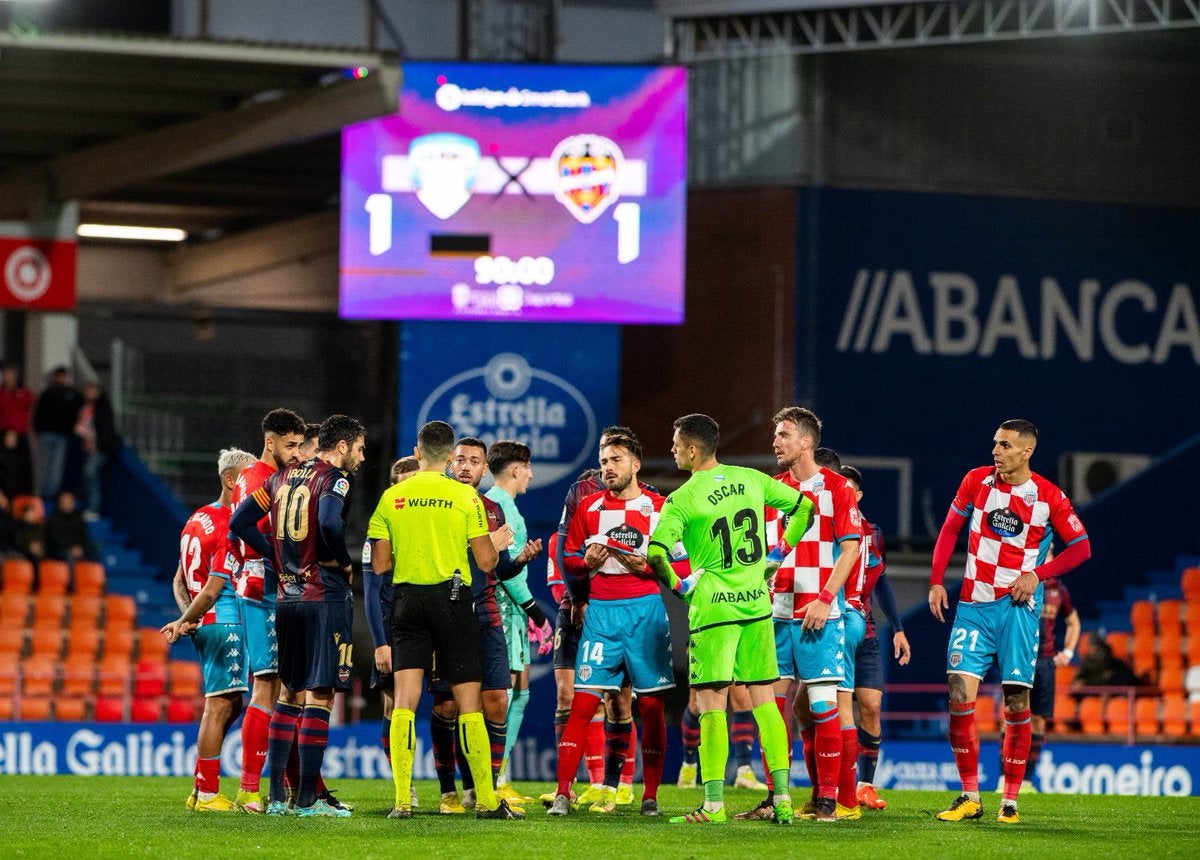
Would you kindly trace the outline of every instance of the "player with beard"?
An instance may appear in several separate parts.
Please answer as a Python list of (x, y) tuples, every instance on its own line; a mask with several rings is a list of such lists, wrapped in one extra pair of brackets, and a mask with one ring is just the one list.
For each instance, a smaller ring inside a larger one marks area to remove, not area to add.
[(666, 736), (663, 692), (674, 687), (669, 626), (656, 578), (644, 556), (664, 500), (660, 495), (642, 490), (636, 480), (641, 464), (641, 446), (630, 437), (608, 436), (600, 453), (601, 475), (607, 490), (583, 498), (572, 517), (564, 550), (566, 582), (572, 593), (572, 623), (582, 623), (571, 714), (559, 742), (558, 787), (549, 814), (559, 816), (571, 812), (570, 786), (582, 756), (588, 727), (603, 696), (612, 718), (615, 741), (607, 757), (602, 795), (589, 811), (607, 813), (617, 810), (616, 789), (627, 758), (633, 713), (620, 695), (624, 677), (629, 676), (641, 716), (644, 787), (641, 814), (658, 816), (657, 790), (661, 782)]
[[(335, 691), (349, 689), (352, 660), (353, 595), (350, 584), (353, 571), (345, 540), (346, 505), (352, 475), (365, 460), (365, 429), (356, 419), (336, 414), (322, 422), (316, 458), (277, 472), (236, 509), (229, 529), (263, 556), (273, 556), (278, 580), (278, 632), (281, 691), (271, 719), (269, 754), (272, 783), (267, 814), (289, 814), (283, 779), (294, 740), (298, 738), (299, 777), (295, 811), (296, 816), (349, 817), (350, 809), (332, 805), (319, 796), (319, 782)], [(270, 511), (270, 543), (258, 528), (262, 513)]]
[[(236, 801), (246, 812), (259, 813), (266, 811), (260, 794), (260, 780), (267, 754), (269, 723), (280, 689), (276, 627), (276, 577), (272, 559), (260, 554), (244, 542), (231, 540), (230, 559), (244, 630), (245, 662), (252, 678), (251, 699), (242, 723), (242, 780)], [(302, 418), (291, 409), (277, 408), (266, 414), (261, 423), (264, 440), (260, 458), (240, 473), (233, 491), (230, 510), (235, 510), (274, 474), (290, 465), (301, 462), (306, 426)], [(270, 534), (269, 517), (265, 512), (259, 523), (261, 532)]]

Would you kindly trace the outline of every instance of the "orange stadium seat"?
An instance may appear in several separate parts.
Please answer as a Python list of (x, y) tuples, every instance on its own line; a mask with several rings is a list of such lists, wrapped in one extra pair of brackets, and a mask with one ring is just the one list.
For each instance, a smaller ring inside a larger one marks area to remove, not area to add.
[(73, 628), (77, 624), (84, 624), (98, 630), (101, 628), (100, 621), (104, 606), (103, 597), (96, 595), (82, 595), (78, 594), (69, 599), (70, 624)]
[(26, 595), (3, 593), (0, 596), (0, 627), (17, 628), (22, 628), (27, 624), (29, 601)]
[(144, 627), (137, 630), (138, 650), (138, 658), (142, 661), (157, 663), (165, 663), (170, 646), (161, 632), (157, 629), (149, 627)]
[(1135, 706), (1135, 719), (1136, 731), (1139, 736), (1150, 736), (1159, 734), (1159, 724), (1158, 715), (1161, 700), (1157, 697), (1151, 696), (1138, 697)]
[(21, 668), (23, 697), (49, 697), (53, 694), (56, 677), (57, 659), (49, 657), (31, 657), (24, 661)]
[(82, 560), (75, 563), (74, 576), (74, 591), (76, 595), (84, 595), (99, 596), (103, 594), (106, 582), (106, 575), (104, 566), (98, 562)]
[(1151, 684), (1157, 683), (1158, 675), (1158, 669), (1156, 656), (1152, 644), (1134, 650), (1131, 663), (1134, 674)]
[(25, 559), (7, 558), (0, 565), (0, 577), (2, 577), (2, 589), (5, 600), (11, 595), (28, 595), (32, 590), (34, 579), (34, 568), (31, 562)]
[(40, 696), (23, 696), (20, 702), (20, 719), (24, 721), (45, 721), (50, 718), (51, 706), (51, 697)]
[(135, 641), (133, 631), (126, 629), (106, 629), (104, 636), (103, 653), (106, 658), (112, 656), (121, 658), (127, 662), (132, 658)]
[(124, 721), (125, 699), (120, 696), (98, 696), (94, 705), (94, 719), (98, 722), (105, 722), (112, 723)]
[(1130, 655), (1130, 648), (1131, 634), (1124, 631), (1112, 631), (1107, 634), (1106, 640), (1115, 656), (1123, 660), (1128, 660)]
[(1169, 667), (1177, 667), (1182, 668), (1184, 660), (1184, 645), (1178, 630), (1164, 631), (1157, 641), (1158, 656), (1160, 668), (1164, 670)]
[(1185, 650), (1186, 663), (1190, 666), (1200, 666), (1200, 627), (1194, 632), (1189, 632), (1186, 643)]
[(118, 655), (111, 657), (105, 656), (98, 665), (97, 674), (97, 691), (101, 696), (118, 697), (128, 694), (132, 668), (128, 657)]
[(77, 698), (84, 699), (90, 696), (94, 690), (96, 667), (94, 661), (85, 662), (68, 660), (62, 670), (62, 683), (60, 693), (63, 698)]
[(0, 652), (0, 701), (12, 700), (16, 694), (18, 674), (19, 658), (17, 654)]
[(1194, 632), (1200, 634), (1200, 598), (1187, 601), (1183, 607), (1184, 624), (1189, 635)]
[(1155, 607), (1150, 600), (1138, 600), (1133, 602), (1130, 608), (1130, 619), (1132, 628), (1135, 634), (1144, 630), (1154, 633)]
[(66, 600), (63, 596), (51, 594), (38, 594), (34, 600), (34, 618), (33, 623), (35, 627), (48, 627), (61, 628), (65, 617), (66, 605)]
[(1099, 696), (1085, 696), (1080, 700), (1078, 713), (1082, 732), (1086, 734), (1096, 735), (1103, 734), (1105, 730), (1103, 711), (1103, 702)]
[(1074, 696), (1064, 693), (1060, 693), (1055, 697), (1054, 708), (1054, 731), (1060, 733), (1069, 733), (1077, 730), (1078, 714), (1078, 702)]
[(1077, 672), (1076, 666), (1068, 665), (1055, 667), (1055, 680), (1056, 690), (1065, 690), (1069, 687)]
[(49, 559), (42, 559), (38, 566), (38, 594), (45, 594), (66, 595), (70, 582), (70, 567), (67, 562)]
[(172, 697), (167, 706), (167, 721), (171, 723), (194, 723), (197, 719), (199, 710), (195, 697)]
[(165, 662), (140, 660), (135, 665), (134, 686), (134, 697), (144, 698), (159, 697), (165, 693), (167, 676)]
[(0, 654), (6, 655), (10, 654), (15, 657), (20, 655), (24, 647), (24, 630), (19, 626), (14, 626), (4, 625), (0, 627)]
[(1187, 702), (1183, 696), (1168, 694), (1163, 698), (1162, 723), (1162, 732), (1169, 737), (1184, 737), (1187, 733)]
[(1190, 603), (1200, 601), (1200, 567), (1194, 566), (1183, 570), (1181, 576), (1181, 586), (1185, 600)]
[(195, 697), (202, 694), (202, 670), (200, 664), (192, 661), (173, 660), (168, 663), (168, 675), (170, 691), (173, 697)]
[(140, 698), (136, 697), (131, 701), (130, 718), (131, 722), (159, 722), (162, 714), (162, 701), (159, 697), (147, 698)]
[(15, 699), (11, 697), (0, 697), (0, 721), (5, 721), (12, 720), (15, 715)]
[(93, 664), (99, 649), (100, 635), (98, 629), (80, 626), (71, 628), (68, 638), (66, 662), (70, 665), (81, 663)]
[(126, 595), (110, 595), (106, 596), (105, 626), (106, 630), (117, 628), (132, 630), (135, 622), (137, 611), (136, 602), (133, 597)]
[(1194, 736), (1200, 736), (1200, 701), (1190, 701), (1188, 704), (1190, 734)]
[(31, 658), (48, 658), (57, 660), (62, 653), (63, 633), (60, 628), (48, 627), (33, 627), (31, 635)]
[(1158, 684), (1163, 693), (1183, 694), (1185, 688), (1184, 677), (1184, 672), (1181, 666), (1174, 666), (1170, 667), (1165, 667), (1160, 671)]
[(1160, 600), (1157, 606), (1157, 619), (1160, 632), (1170, 630), (1181, 632), (1183, 615), (1183, 602), (1175, 599)]
[(1123, 695), (1114, 695), (1108, 697), (1104, 704), (1104, 719), (1109, 734), (1128, 734), (1130, 727), (1131, 714), (1128, 697)]
[(999, 730), (999, 718), (997, 712), (997, 705), (995, 697), (991, 695), (979, 695), (976, 701), (976, 722), (979, 732), (995, 732)]
[(66, 698), (60, 696), (54, 703), (54, 718), (61, 721), (78, 722), (84, 720), (86, 713), (86, 700), (82, 698)]

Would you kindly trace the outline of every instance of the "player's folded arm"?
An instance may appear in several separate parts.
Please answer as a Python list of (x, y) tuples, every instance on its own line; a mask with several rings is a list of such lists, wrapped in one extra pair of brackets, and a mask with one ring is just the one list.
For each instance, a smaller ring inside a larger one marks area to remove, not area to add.
[(348, 568), (353, 564), (345, 542), (343, 513), (344, 501), (343, 497), (334, 493), (327, 493), (318, 499), (318, 522), (321, 536), (327, 547), (332, 551), (334, 560), (340, 568)]

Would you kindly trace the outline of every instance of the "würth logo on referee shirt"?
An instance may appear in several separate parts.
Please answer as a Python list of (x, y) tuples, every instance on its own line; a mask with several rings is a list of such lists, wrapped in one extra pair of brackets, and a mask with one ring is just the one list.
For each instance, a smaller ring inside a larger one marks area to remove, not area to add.
[(399, 497), (394, 500), (394, 504), (396, 511), (407, 507), (421, 507), (444, 508), (448, 509), (453, 508), (453, 502), (447, 499), (425, 498), (415, 498), (407, 499)]

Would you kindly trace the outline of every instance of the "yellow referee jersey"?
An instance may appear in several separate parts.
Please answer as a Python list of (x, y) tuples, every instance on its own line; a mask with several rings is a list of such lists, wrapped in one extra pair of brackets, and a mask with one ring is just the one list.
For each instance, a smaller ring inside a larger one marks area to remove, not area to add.
[(390, 540), (393, 554), (393, 583), (435, 584), (449, 580), (458, 569), (465, 583), (470, 584), (471, 574), (467, 558), (467, 544), (470, 539), (488, 534), (489, 530), (484, 507), (476, 490), (439, 472), (421, 471), (384, 492), (369, 522), (368, 538)]

